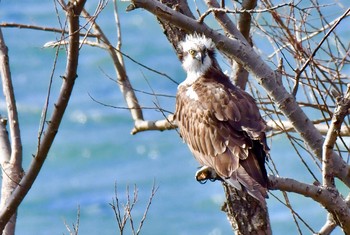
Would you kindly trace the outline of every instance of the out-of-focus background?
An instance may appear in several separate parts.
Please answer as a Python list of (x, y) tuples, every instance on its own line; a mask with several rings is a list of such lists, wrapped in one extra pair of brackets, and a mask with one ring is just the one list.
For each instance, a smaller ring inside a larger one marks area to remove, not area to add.
[[(109, 55), (101, 49), (82, 46), (78, 74), (72, 97), (61, 127), (45, 164), (37, 180), (20, 207), (18, 214), (17, 234), (68, 234), (64, 223), (71, 225), (76, 222), (77, 211), (80, 206), (80, 219), (79, 234), (118, 234), (118, 227), (110, 204), (115, 196), (115, 183), (117, 183), (120, 201), (126, 201), (126, 187), (130, 184), (130, 192), (136, 184), (138, 191), (138, 201), (133, 212), (135, 223), (140, 220), (148, 200), (153, 182), (159, 187), (153, 201), (141, 234), (179, 234), (183, 235), (204, 234), (216, 235), (233, 233), (224, 213), (220, 209), (224, 199), (222, 186), (219, 182), (202, 185), (193, 180), (198, 165), (175, 130), (162, 132), (152, 131), (130, 135), (133, 124), (128, 110), (106, 107), (94, 101), (91, 97), (105, 104), (121, 107), (126, 107), (116, 83), (110, 80), (108, 76), (115, 78), (115, 72)], [(36, 150), (38, 128), (52, 69), (54, 65), (55, 49), (42, 47), (46, 43), (57, 39), (61, 36), (55, 33), (15, 28), (2, 28), (9, 51), (10, 63), (20, 119), (20, 123), (24, 152), (24, 166), (26, 170)], [(151, 14), (143, 10), (126, 13), (125, 9), (128, 3), (118, 2), (123, 43), (123, 52), (143, 64), (167, 74), (177, 82), (181, 82), (185, 75), (177, 58), (156, 20)], [(36, 0), (20, 1), (1, 0), (0, 5), (0, 21), (28, 24), (51, 27), (60, 27), (53, 1), (40, 1)], [(312, 184), (312, 178), (305, 173), (305, 169), (297, 158), (288, 141), (282, 135), (269, 140), (271, 147), (271, 154), (282, 176), (296, 177)], [(175, 96), (177, 84), (138, 65), (126, 58), (125, 61), (129, 78), (137, 90)], [(274, 234), (298, 234), (289, 210), (270, 195), (268, 203), (271, 222)], [(315, 229), (320, 228), (324, 223), (326, 215), (321, 207), (309, 199), (291, 194), (290, 198), (294, 209)], [(155, 103), (160, 104), (165, 110), (174, 111), (175, 97), (157, 97), (137, 91), (137, 95), (143, 107), (155, 107)], [(99, 16), (97, 21), (111, 40), (116, 40), (116, 29), (113, 14), (113, 7), (110, 2)], [(60, 86), (65, 64), (65, 50), (61, 50), (53, 81), (52, 94), (50, 100), (51, 105), (55, 102)], [(154, 120), (163, 118), (163, 114), (153, 109), (146, 109), (144, 118)], [(4, 99), (0, 98), (0, 113), (4, 116), (6, 109)], [(87, 3), (87, 8), (92, 12), (96, 4), (92, 1)], [(310, 233), (306, 226), (299, 222), (302, 230), (306, 234)], [(64, 15), (60, 14), (60, 19), (64, 25)], [(334, 234), (342, 234), (338, 229)], [(272, 192), (276, 195), (280, 196), (279, 192)]]

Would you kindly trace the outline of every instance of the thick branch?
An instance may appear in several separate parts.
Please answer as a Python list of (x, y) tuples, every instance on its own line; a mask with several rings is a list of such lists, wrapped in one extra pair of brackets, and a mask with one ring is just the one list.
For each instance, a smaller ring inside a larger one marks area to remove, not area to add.
[[(232, 36), (236, 35), (240, 37), (239, 39), (243, 41), (247, 40), (246, 39), (242, 34), (240, 34), (237, 28), (237, 27), (227, 15), (225, 12), (214, 12), (214, 16), (215, 18), (223, 29), (224, 29), (225, 33), (230, 35)], [(206, 0), (206, 4), (211, 8), (219, 8), (220, 6), (217, 0)]]
[(280, 190), (284, 191), (297, 193), (311, 198), (322, 205), (331, 213), (342, 228), (346, 234), (350, 234), (350, 209), (347, 204), (338, 191), (333, 188), (312, 185), (299, 182), (293, 179), (283, 178), (270, 175), (269, 178), (269, 190)]
[(327, 218), (327, 220), (323, 227), (321, 228), (317, 234), (318, 235), (330, 235), (332, 232), (337, 226), (336, 222), (335, 222), (332, 214), (330, 213), (328, 213)]
[[(99, 26), (95, 21), (91, 21), (93, 28), (99, 36), (99, 39), (106, 45), (106, 49), (111, 57), (112, 58), (117, 75), (118, 84), (128, 108), (130, 108), (131, 115), (134, 121), (143, 120), (143, 116), (142, 111), (128, 77), (123, 63), (123, 58), (121, 54), (110, 42)], [(83, 13), (84, 16), (91, 19), (92, 18), (88, 13), (88, 12), (84, 10)]]
[(21, 169), (22, 165), (22, 146), (20, 132), (17, 109), (14, 92), (9, 65), (9, 61), (7, 52), (8, 52), (7, 48), (5, 44), (1, 29), (0, 27), (0, 72), (2, 80), (3, 88), (3, 92), (5, 96), (7, 107), (9, 126), (10, 130), (11, 144), (11, 151), (12, 149), (11, 155), (10, 162), (16, 166), (16, 168)]
[(139, 132), (151, 130), (156, 130), (160, 131), (169, 130), (177, 128), (176, 124), (174, 122), (173, 124), (173, 119), (172, 115), (169, 115), (167, 119), (154, 121), (138, 120), (135, 121), (133, 131), (132, 129), (131, 134), (136, 134)]
[[(287, 132), (285, 131), (291, 132), (295, 132), (294, 126), (290, 121), (276, 120), (269, 120), (268, 119), (267, 124), (272, 130), (277, 131), (282, 131)], [(323, 135), (326, 135), (329, 129), (330, 129), (329, 125), (328, 125), (324, 123), (315, 123), (317, 124), (313, 124), (318, 131)], [(342, 136), (350, 136), (350, 130), (346, 126), (342, 126), (339, 131), (338, 134)]]
[[(5, 204), (10, 196), (13, 190), (17, 185), (20, 179), (21, 174), (13, 171), (15, 168), (10, 164), (11, 148), (8, 134), (6, 126), (7, 124), (7, 120), (1, 117), (0, 122), (0, 161), (2, 174), (1, 195), (1, 199), (0, 208), (3, 208)], [(2, 234), (7, 235), (15, 234), (16, 216), (16, 212), (7, 224)]]
[(337, 106), (332, 118), (331, 124), (326, 136), (325, 141), (323, 145), (322, 160), (322, 165), (323, 185), (327, 187), (334, 187), (333, 161), (333, 157), (332, 152), (336, 143), (337, 137), (340, 132), (342, 123), (343, 123), (345, 116), (349, 113), (350, 103), (350, 85), (348, 85), (348, 89), (345, 98), (339, 97), (337, 99)]
[[(215, 12), (214, 10), (214, 15), (216, 19), (221, 26), (224, 30), (226, 34), (233, 36), (237, 36), (241, 38), (238, 39), (245, 42), (251, 41), (249, 37), (250, 24), (250, 20), (247, 21), (247, 14), (250, 18), (250, 13), (243, 13), (240, 18), (239, 22), (239, 26), (242, 33), (239, 33), (237, 27), (227, 15), (225, 12), (219, 12), (221, 11)], [(234, 84), (245, 90), (246, 85), (248, 78), (249, 73), (245, 70), (243, 66), (230, 58), (232, 62), (233, 69), (233, 73), (232, 78)], [(219, 9), (220, 5), (216, 0), (207, 0), (206, 3), (210, 9)], [(248, 7), (254, 7), (249, 5)], [(251, 2), (247, 0), (246, 2)]]
[(7, 129), (6, 127), (7, 125), (7, 119), (4, 118), (0, 116), (0, 164), (7, 161), (8, 162), (10, 161), (11, 151), (11, 147)]
[(2, 231), (12, 215), (13, 215), (21, 202), (30, 189), (36, 178), (46, 158), (57, 132), (70, 97), (77, 75), (77, 71), (79, 52), (79, 16), (85, 3), (85, 0), (74, 2), (70, 2), (67, 7), (67, 11), (69, 27), (69, 43), (67, 60), (66, 71), (58, 100), (55, 106), (51, 119), (40, 144), (27, 173), (21, 181), (19, 186), (15, 189), (5, 206), (0, 212), (0, 231)]
[[(1, 120), (1, 162), (2, 172), (3, 174), (1, 192), (1, 210), (5, 209), (5, 204), (9, 201), (13, 190), (17, 187), (18, 183), (22, 177), (22, 146), (20, 132), (17, 109), (9, 65), (8, 51), (0, 27), (0, 72), (2, 80), (3, 91), (6, 101), (10, 132), (11, 140), (11, 145), (10, 143), (5, 124), (4, 119)], [(8, 221), (6, 221), (6, 225), (3, 230), (3, 234), (15, 234), (16, 216), (16, 210), (14, 210), (12, 214), (8, 217)]]
[[(179, 57), (178, 42), (182, 41), (185, 37), (186, 33), (182, 28), (176, 27), (173, 26), (172, 22), (170, 22), (161, 18), (157, 18), (159, 22), (163, 29), (164, 33), (171, 44), (177, 53), (176, 53)], [(159, 1), (161, 2), (167, 6), (189, 17), (194, 19), (194, 16), (189, 8), (188, 3), (187, 5), (187, 0), (163, 0)]]
[[(251, 21), (251, 13), (247, 12), (245, 12), (240, 15), (238, 22), (238, 28), (241, 33), (249, 43), (252, 47), (253, 44), (252, 41), (250, 37)], [(235, 67), (235, 71), (234, 69), (235, 74), (234, 78), (236, 79), (235, 82), (238, 86), (245, 90), (248, 79), (249, 74), (242, 64), (235, 62), (237, 63), (234, 63)], [(255, 8), (257, 4), (257, 0), (245, 0), (242, 2), (242, 6), (243, 10), (251, 10)]]
[[(27, 29), (43, 31), (59, 33), (60, 34), (68, 34), (69, 32), (63, 29), (50, 27), (41, 26), (16, 23), (15, 23), (4, 22), (0, 23), (0, 28), (12, 28)], [(90, 37), (95, 38), (99, 36), (94, 34), (88, 33), (88, 34), (84, 32), (78, 34), (81, 36)]]
[(267, 235), (272, 234), (270, 224), (268, 212), (266, 205), (261, 205), (261, 203), (251, 196), (245, 191), (240, 191), (225, 183), (223, 185), (225, 191), (226, 201), (222, 207), (222, 209), (227, 215), (228, 219), (235, 231), (235, 235), (243, 235), (247, 234), (256, 235)]
[[(246, 70), (255, 75), (256, 79), (273, 99), (276, 105), (293, 124), (296, 130), (302, 137), (306, 143), (321, 161), (322, 155), (322, 147), (324, 140), (319, 131), (315, 128), (313, 124), (296, 102), (293, 96), (280, 84), (280, 80), (275, 73), (249, 45), (235, 38), (230, 39), (203, 24), (201, 24), (196, 21), (177, 12), (154, 0), (133, 0), (132, 5), (137, 8), (138, 7), (146, 9), (158, 17), (168, 21), (178, 27), (180, 27), (189, 32), (193, 32), (202, 33), (211, 38), (216, 44), (218, 49), (228, 54), (244, 65)], [(334, 160), (334, 174), (343, 181), (346, 185), (350, 186), (349, 167), (333, 150), (332, 157)]]

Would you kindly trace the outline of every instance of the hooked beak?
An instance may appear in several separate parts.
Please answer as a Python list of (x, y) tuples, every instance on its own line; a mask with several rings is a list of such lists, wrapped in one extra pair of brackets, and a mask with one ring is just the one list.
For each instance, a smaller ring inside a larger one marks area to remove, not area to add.
[(205, 56), (205, 54), (204, 56), (201, 52), (197, 52), (194, 58), (199, 61), (203, 64)]

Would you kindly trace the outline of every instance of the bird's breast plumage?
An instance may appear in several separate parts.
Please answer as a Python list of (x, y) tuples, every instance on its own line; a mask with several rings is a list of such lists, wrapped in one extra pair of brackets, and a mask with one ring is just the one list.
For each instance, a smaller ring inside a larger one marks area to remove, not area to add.
[[(268, 150), (264, 133), (266, 125), (260, 114), (253, 98), (248, 94), (242, 90), (236, 87), (228, 81), (220, 81), (204, 77), (200, 77), (197, 81), (190, 85), (180, 85), (177, 92), (176, 101), (175, 119), (178, 125), (180, 134), (184, 141), (189, 147), (194, 156), (201, 165), (212, 167), (221, 177), (226, 178), (230, 177), (237, 172), (241, 165), (240, 162), (249, 160), (251, 164), (245, 164), (249, 172), (255, 180), (266, 187), (266, 172), (263, 165), (265, 160), (266, 152), (256, 161), (251, 150), (257, 145), (266, 146), (263, 151)], [(263, 170), (259, 169), (263, 166)]]

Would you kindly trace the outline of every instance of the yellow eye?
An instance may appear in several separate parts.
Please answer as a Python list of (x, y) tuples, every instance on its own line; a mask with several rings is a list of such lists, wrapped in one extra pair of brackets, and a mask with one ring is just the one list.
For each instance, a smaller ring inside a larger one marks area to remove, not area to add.
[(196, 51), (192, 49), (190, 51), (189, 49), (189, 54), (194, 55)]

